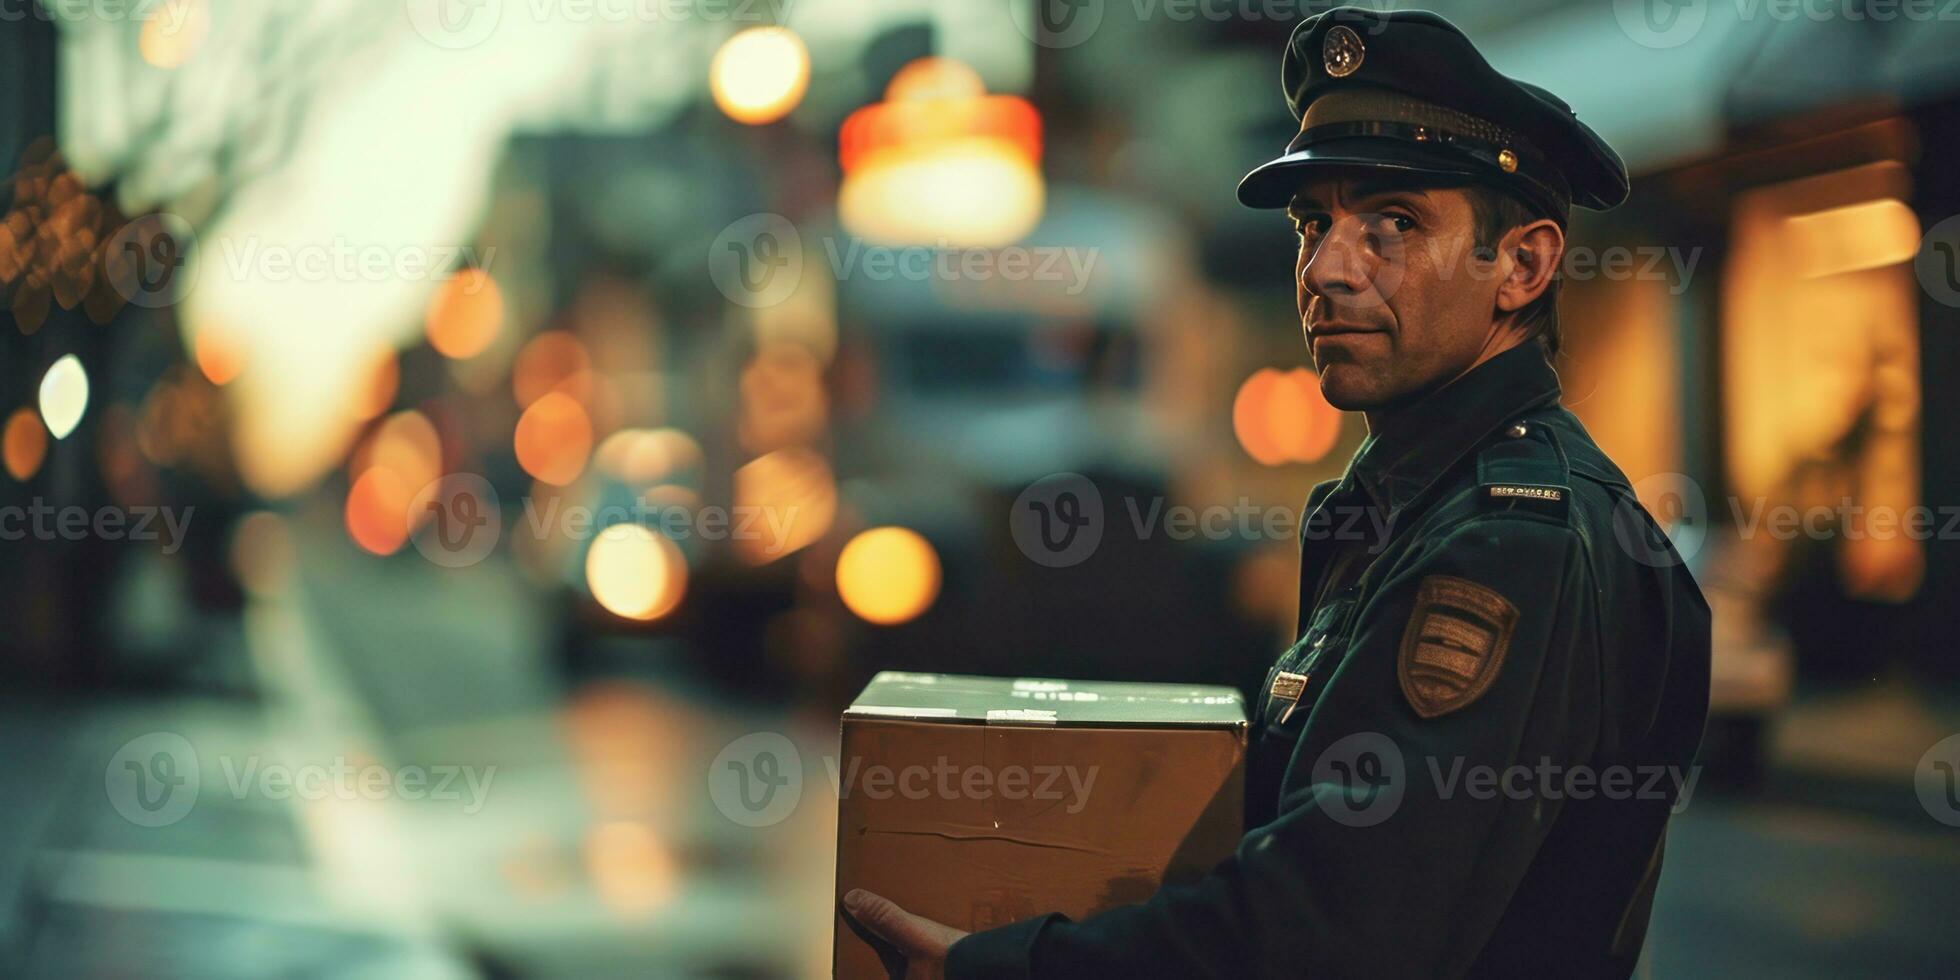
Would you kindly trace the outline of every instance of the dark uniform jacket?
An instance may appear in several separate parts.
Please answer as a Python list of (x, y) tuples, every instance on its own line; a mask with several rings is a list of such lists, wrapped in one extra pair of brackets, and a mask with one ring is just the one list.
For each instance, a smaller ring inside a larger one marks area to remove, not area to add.
[(1233, 857), (1196, 882), (1164, 887), (1153, 899), (1074, 922), (1056, 914), (975, 934), (953, 945), (946, 972), (952, 978), (1622, 976), (1632, 973), (1644, 938), (1670, 814), (1687, 791), (1707, 709), (1710, 644), (1709, 610), (1692, 577), (1618, 470), (1559, 401), (1558, 379), (1535, 343), (1496, 356), (1433, 393), (1366, 441), (1342, 478), (1313, 488), (1303, 529), (1299, 633), (1258, 694), (1247, 780), (1249, 830)]

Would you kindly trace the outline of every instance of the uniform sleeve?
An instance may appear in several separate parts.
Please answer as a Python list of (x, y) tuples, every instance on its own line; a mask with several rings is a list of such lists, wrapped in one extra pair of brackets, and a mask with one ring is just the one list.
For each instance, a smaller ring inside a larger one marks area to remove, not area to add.
[[(1203, 977), (1428, 977), (1460, 974), (1479, 953), (1559, 812), (1558, 775), (1589, 760), (1598, 723), (1596, 599), (1580, 536), (1565, 524), (1514, 511), (1477, 517), (1404, 556), (1356, 620), (1347, 650), (1318, 699), (1265, 738), (1295, 739), (1275, 821), (1247, 833), (1231, 857), (1191, 886), (1166, 887), (1147, 901), (1076, 921), (1052, 914), (966, 937), (952, 947), (946, 975), (953, 978)], [(1459, 659), (1466, 651), (1502, 654), (1484, 687), (1476, 688), (1474, 665)]]

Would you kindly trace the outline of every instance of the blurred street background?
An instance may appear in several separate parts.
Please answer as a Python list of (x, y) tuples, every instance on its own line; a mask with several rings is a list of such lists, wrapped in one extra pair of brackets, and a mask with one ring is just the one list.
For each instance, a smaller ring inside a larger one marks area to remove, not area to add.
[[(1254, 685), (1292, 637), (1299, 508), (1312, 484), (1339, 476), (1365, 430), (1320, 398), (1293, 305), (1294, 236), (1283, 217), (1237, 206), (1235, 182), (1294, 135), (1277, 82), (1291, 26), (1330, 5), (1284, 0), (17, 0), (0, 4), (0, 457), (0, 977), (823, 977), (830, 971), (837, 713), (878, 669)], [(1696, 572), (1715, 614), (1715, 703), (1700, 774), (1673, 829), (1643, 976), (1944, 977), (1960, 972), (1960, 452), (1960, 225), (1960, 8), (1908, 0), (1434, 1), (1504, 72), (1557, 91), (1627, 159), (1635, 182), (1626, 207), (1575, 216), (1562, 302), (1564, 399), (1623, 468)], [(757, 731), (786, 734), (800, 751), (800, 794), (766, 822), (746, 818), (713, 781), (730, 743)], [(1056, 559), (1016, 500), (1047, 478), (1081, 480), (1087, 547)]]

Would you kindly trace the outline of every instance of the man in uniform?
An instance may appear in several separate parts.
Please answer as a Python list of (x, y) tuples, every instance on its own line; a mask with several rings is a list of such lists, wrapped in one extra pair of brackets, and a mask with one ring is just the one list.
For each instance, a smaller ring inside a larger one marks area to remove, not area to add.
[(1247, 781), (1249, 831), (1232, 857), (1194, 884), (1167, 886), (1149, 900), (1074, 922), (1055, 914), (968, 936), (859, 890), (844, 897), (846, 911), (908, 958), (914, 978), (1616, 976), (1631, 974), (1643, 944), (1670, 814), (1684, 797), (1707, 709), (1711, 620), (1697, 586), (1620, 471), (1558, 400), (1556, 286), (1569, 207), (1613, 208), (1629, 193), (1621, 159), (1553, 94), (1495, 72), (1456, 27), (1432, 13), (1339, 8), (1302, 22), (1285, 48), (1283, 88), (1301, 129), (1283, 156), (1252, 171), (1238, 187), (1243, 204), (1286, 209), (1301, 237), (1296, 288), (1306, 338), (1329, 402), (1364, 414), (1370, 433), (1341, 478), (1313, 488), (1303, 528), (1299, 638), (1272, 669), (1259, 701)]

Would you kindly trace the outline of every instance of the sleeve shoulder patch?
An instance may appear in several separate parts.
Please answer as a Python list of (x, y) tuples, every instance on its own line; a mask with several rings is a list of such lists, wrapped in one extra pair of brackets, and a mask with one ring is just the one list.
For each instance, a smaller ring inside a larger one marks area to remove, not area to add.
[(1420, 581), (1414, 610), (1404, 632), (1399, 649), (1397, 672), (1402, 691), (1417, 714), (1426, 719), (1448, 714), (1471, 704), (1486, 692), (1500, 670), (1519, 617), (1518, 609), (1497, 591), (1467, 579), (1445, 575), (1429, 575)]

